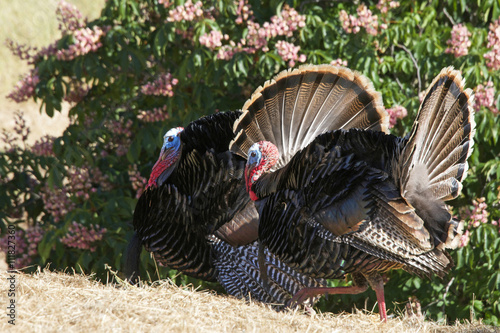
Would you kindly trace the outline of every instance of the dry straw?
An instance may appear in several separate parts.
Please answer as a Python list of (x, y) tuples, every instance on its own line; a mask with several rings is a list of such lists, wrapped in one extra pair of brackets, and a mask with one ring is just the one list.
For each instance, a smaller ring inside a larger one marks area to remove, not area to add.
[[(279, 312), (257, 303), (248, 303), (223, 295), (217, 295), (208, 291), (196, 291), (188, 287), (181, 288), (174, 285), (169, 281), (163, 281), (150, 286), (135, 287), (120, 281), (116, 283), (99, 283), (88, 276), (58, 273), (46, 270), (33, 274), (16, 274), (16, 293), (17, 317), (15, 327), (8, 324), (6, 315), (0, 318), (0, 331), (39, 332), (63, 331), (68, 332), (316, 332), (462, 332), (495, 332), (494, 328), (480, 325), (466, 325), (442, 326), (432, 322), (397, 318), (389, 320), (387, 324), (380, 323), (378, 313), (368, 314), (360, 312), (352, 314), (318, 314), (311, 316), (299, 311), (289, 311)], [(7, 304), (8, 274), (4, 271), (0, 273), (1, 287), (0, 304)]]

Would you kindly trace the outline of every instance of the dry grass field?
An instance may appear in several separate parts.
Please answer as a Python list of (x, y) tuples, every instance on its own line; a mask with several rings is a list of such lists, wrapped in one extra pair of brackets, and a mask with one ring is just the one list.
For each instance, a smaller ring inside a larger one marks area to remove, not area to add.
[[(443, 326), (432, 322), (413, 319), (390, 319), (386, 324), (379, 322), (378, 313), (368, 314), (362, 312), (336, 315), (329, 313), (323, 314), (307, 315), (300, 311), (287, 311), (279, 312), (257, 303), (248, 303), (222, 295), (217, 295), (207, 291), (193, 291), (190, 287), (180, 288), (165, 280), (152, 286), (136, 287), (123, 282), (115, 283), (99, 283), (86, 276), (65, 274), (43, 271), (32, 275), (24, 274), (16, 275), (16, 307), (17, 315), (15, 327), (9, 324), (5, 315), (0, 319), (0, 332), (12, 331), (25, 332), (51, 332), (55, 331), (74, 332), (361, 332), (500, 332), (494, 328), (478, 324)], [(6, 290), (9, 290), (8, 274), (3, 271), (0, 275), (0, 303), (4, 309), (8, 301)]]

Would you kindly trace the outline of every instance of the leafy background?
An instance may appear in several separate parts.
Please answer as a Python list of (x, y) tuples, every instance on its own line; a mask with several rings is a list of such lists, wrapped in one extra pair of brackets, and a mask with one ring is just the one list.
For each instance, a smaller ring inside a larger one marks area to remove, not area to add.
[[(0, 166), (0, 226), (3, 236), (2, 247), (5, 252), (9, 225), (15, 225), (19, 257), (14, 264), (19, 267), (50, 264), (51, 269), (64, 270), (67, 266), (85, 272), (96, 272), (99, 278), (106, 277), (105, 263), (121, 271), (127, 241), (131, 235), (133, 210), (158, 153), (162, 136), (166, 130), (214, 112), (240, 109), (253, 90), (280, 71), (304, 63), (336, 63), (357, 70), (372, 80), (393, 118), (392, 134), (403, 135), (408, 132), (419, 106), (419, 96), (443, 67), (452, 66), (461, 70), (468, 86), (476, 92), (476, 142), (462, 196), (450, 203), (457, 215), (466, 222), (466, 234), (459, 249), (451, 252), (457, 267), (444, 279), (424, 280), (396, 270), (387, 275), (386, 296), (390, 309), (399, 312), (409, 297), (417, 297), (428, 317), (437, 320), (481, 318), (488, 324), (500, 325), (500, 244), (499, 229), (500, 149), (498, 142), (500, 96), (496, 90), (500, 83), (500, 1), (417, 1), (413, 2), (377, 1), (350, 2), (334, 1), (205, 1), (201, 4), (182, 1), (161, 1), (107, 0), (97, 20), (86, 20), (76, 8), (62, 1), (57, 10), (60, 38), (38, 50), (9, 40), (6, 46), (28, 64), (28, 72), (7, 97), (16, 102), (35, 101), (41, 105), (41, 112), (51, 116), (61, 111), (64, 102), (70, 102), (69, 125), (61, 136), (41, 138), (33, 144), (29, 143), (30, 129), (21, 113), (14, 113), (15, 130), (2, 132)], [(355, 307), (372, 309), (376, 297), (366, 294), (355, 296), (330, 297), (317, 305), (323, 310), (337, 312)], [(195, 283), (221, 291), (219, 286), (195, 280), (158, 266), (143, 252), (143, 275), (155, 279), (169, 276), (179, 283)], [(331, 281), (332, 286), (345, 282)]]

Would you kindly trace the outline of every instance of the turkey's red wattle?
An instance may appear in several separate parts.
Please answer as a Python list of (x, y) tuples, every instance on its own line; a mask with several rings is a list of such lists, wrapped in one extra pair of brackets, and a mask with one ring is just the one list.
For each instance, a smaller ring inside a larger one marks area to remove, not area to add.
[(157, 186), (157, 180), (160, 175), (168, 168), (168, 161), (164, 160), (158, 160), (153, 167), (150, 176), (147, 186), (147, 188)]
[(167, 158), (163, 159), (160, 155), (160, 157), (155, 164), (152, 169), (148, 183), (146, 188), (158, 186), (157, 182), (159, 177), (171, 166), (175, 163), (178, 158), (179, 154), (177, 153), (172, 156), (168, 156), (168, 154), (167, 153)]

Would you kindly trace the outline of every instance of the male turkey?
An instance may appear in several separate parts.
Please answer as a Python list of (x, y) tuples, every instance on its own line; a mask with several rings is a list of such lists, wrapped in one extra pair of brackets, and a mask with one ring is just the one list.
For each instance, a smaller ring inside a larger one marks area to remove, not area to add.
[[(246, 147), (253, 143), (249, 151), (246, 171), (247, 187), (251, 198), (255, 201), (260, 216), (259, 235), (260, 244), (296, 270), (314, 278), (339, 279), (351, 272), (354, 286), (350, 287), (328, 288), (306, 288), (293, 297), (293, 302), (300, 302), (308, 297), (324, 293), (351, 294), (364, 292), (370, 284), (376, 293), (381, 320), (387, 320), (381, 272), (401, 268), (421, 276), (444, 276), (454, 264), (446, 249), (457, 247), (462, 231), (463, 225), (453, 218), (444, 202), (458, 196), (468, 167), (467, 160), (473, 145), (474, 125), (473, 112), (471, 107), (472, 91), (464, 88), (460, 72), (450, 67), (442, 70), (427, 91), (410, 134), (404, 138), (377, 132), (354, 129), (333, 131), (320, 135), (302, 150), (290, 156), (282, 146), (266, 141), (246, 140)], [(237, 143), (233, 143), (232, 151), (241, 151)]]
[(230, 295), (272, 303), (283, 303), (301, 288), (322, 285), (317, 280), (298, 274), (269, 254), (266, 259), (269, 263), (267, 274), (271, 276), (271, 291), (263, 288), (257, 261), (258, 248), (256, 241), (257, 237), (258, 215), (245, 190), (243, 173), (246, 160), (228, 151), (228, 145), (233, 136), (232, 127), (241, 112), (229, 112), (210, 115), (190, 123), (185, 129), (179, 127), (169, 130), (164, 137), (164, 143), (158, 160), (154, 166), (146, 189), (139, 199), (134, 214), (133, 222), (135, 233), (130, 243), (124, 272), (130, 280), (134, 280), (139, 269), (139, 256), (143, 245), (160, 264), (180, 271), (190, 276), (208, 281), (219, 281)]
[[(229, 294), (240, 297), (249, 296), (260, 301), (283, 303), (304, 287), (317, 287), (323, 285), (324, 281), (313, 279), (292, 270), (267, 251), (265, 258), (267, 269), (264, 273), (270, 277), (269, 285), (264, 288), (257, 261), (258, 247), (257, 243), (258, 215), (246, 192), (243, 174), (246, 160), (228, 151), (229, 142), (234, 139), (233, 124), (240, 113), (228, 112), (205, 117), (190, 124), (185, 130), (175, 129), (167, 133), (160, 157), (153, 170), (146, 190), (138, 201), (134, 215), (134, 227), (136, 234), (132, 240), (125, 271), (130, 278), (138, 269), (139, 255), (142, 243), (160, 263), (195, 277), (210, 281), (219, 281)], [(240, 120), (238, 126), (245, 126), (251, 134), (260, 137), (266, 128), (278, 125), (276, 133), (280, 132), (281, 124), (287, 127), (286, 118), (296, 124), (310, 122), (301, 129), (301, 137), (290, 137), (288, 132), (280, 136), (280, 141), (294, 151), (299, 149), (323, 132), (344, 127), (387, 129), (388, 116), (382, 105), (380, 96), (363, 76), (346, 69), (329, 66), (309, 66), (290, 72), (283, 72), (255, 92), (246, 104), (247, 110)], [(347, 111), (338, 113), (339, 104)], [(257, 120), (261, 128), (254, 128)]]

